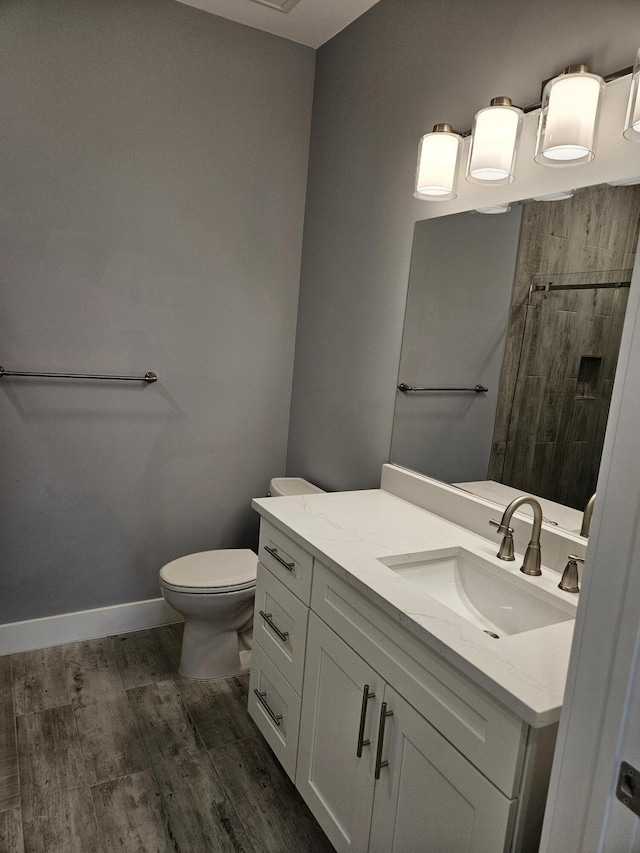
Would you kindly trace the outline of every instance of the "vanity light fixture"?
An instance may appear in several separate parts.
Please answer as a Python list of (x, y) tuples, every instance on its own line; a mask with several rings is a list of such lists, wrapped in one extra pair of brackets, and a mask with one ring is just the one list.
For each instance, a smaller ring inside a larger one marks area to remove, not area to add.
[(603, 78), (590, 72), (586, 64), (568, 66), (562, 74), (548, 81), (544, 88), (538, 130), (535, 158), (536, 163), (548, 166), (576, 165), (589, 162), (595, 157), (595, 138), (600, 100), (605, 83)]
[[(540, 111), (534, 160), (541, 165), (559, 167), (588, 163), (595, 158), (595, 142), (601, 97), (606, 84), (631, 76), (631, 87), (623, 136), (632, 141), (640, 142), (640, 48), (634, 66), (621, 69), (603, 77), (590, 72), (586, 64), (569, 65), (562, 74), (547, 81), (544, 87), (541, 101), (519, 110), (507, 97), (494, 98), (488, 107), (477, 112), (472, 129), (456, 134), (448, 124), (436, 124), (432, 133), (425, 134), (420, 140), (414, 197), (424, 200), (448, 200), (456, 198), (456, 181), (462, 138), (471, 137), (466, 175), (467, 182), (490, 185), (508, 184), (515, 180), (515, 164), (524, 115)], [(558, 200), (572, 196), (554, 193), (535, 200)]]
[(474, 119), (466, 178), (467, 182), (486, 183), (497, 185), (512, 183), (515, 179), (515, 166), (517, 150), (524, 114), (520, 108), (513, 106), (510, 97), (497, 97), (492, 99), (489, 106), (477, 112)]
[(481, 208), (476, 208), (476, 212), (484, 214), (501, 214), (510, 211), (511, 207), (509, 204), (505, 203), (506, 204), (498, 204), (480, 207)]
[(573, 197), (576, 191), (574, 188), (570, 190), (554, 192), (544, 195), (533, 197), (533, 200), (538, 201), (556, 201), (565, 200), (569, 199)]
[(418, 163), (414, 196), (419, 199), (438, 200), (448, 200), (456, 198), (456, 185), (457, 171), (462, 137), (453, 131), (451, 125), (446, 123), (435, 124), (432, 132), (424, 135), (421, 139), (418, 152)]
[(637, 53), (636, 60), (633, 70), (631, 87), (623, 137), (632, 141), (640, 142), (640, 48)]

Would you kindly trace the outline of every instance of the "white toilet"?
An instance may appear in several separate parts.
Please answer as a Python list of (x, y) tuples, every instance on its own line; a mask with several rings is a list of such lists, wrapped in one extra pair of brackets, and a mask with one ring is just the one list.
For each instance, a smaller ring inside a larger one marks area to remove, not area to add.
[[(235, 676), (248, 672), (250, 668), (252, 636), (252, 622), (258, 557), (253, 551), (246, 549), (220, 549), (186, 555), (166, 564), (160, 571), (160, 589), (165, 600), (185, 618), (179, 673), (187, 678), (205, 680)], [(323, 490), (300, 478), (272, 478), (270, 485), (270, 495), (275, 496), (317, 493)]]

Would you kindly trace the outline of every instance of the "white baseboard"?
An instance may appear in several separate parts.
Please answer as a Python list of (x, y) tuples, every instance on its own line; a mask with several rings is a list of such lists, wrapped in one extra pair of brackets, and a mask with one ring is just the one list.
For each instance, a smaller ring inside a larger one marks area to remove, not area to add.
[(182, 621), (182, 617), (162, 597), (158, 598), (69, 613), (0, 625), (0, 655), (4, 655), (120, 633), (124, 633)]

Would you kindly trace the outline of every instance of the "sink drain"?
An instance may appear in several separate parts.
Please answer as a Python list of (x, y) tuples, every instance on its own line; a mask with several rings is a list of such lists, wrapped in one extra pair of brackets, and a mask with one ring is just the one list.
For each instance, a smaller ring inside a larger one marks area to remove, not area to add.
[(499, 639), (500, 637), (499, 635), (492, 631), (487, 629), (483, 629), (484, 633), (495, 639)]

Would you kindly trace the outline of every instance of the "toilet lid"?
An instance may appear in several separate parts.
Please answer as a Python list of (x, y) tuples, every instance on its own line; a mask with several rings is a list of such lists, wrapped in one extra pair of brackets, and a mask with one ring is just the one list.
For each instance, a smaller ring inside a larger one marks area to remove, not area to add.
[(163, 566), (160, 572), (160, 579), (166, 585), (176, 589), (187, 589), (199, 592), (228, 592), (255, 587), (258, 557), (254, 552), (248, 549), (221, 549), (190, 554), (179, 558)]

